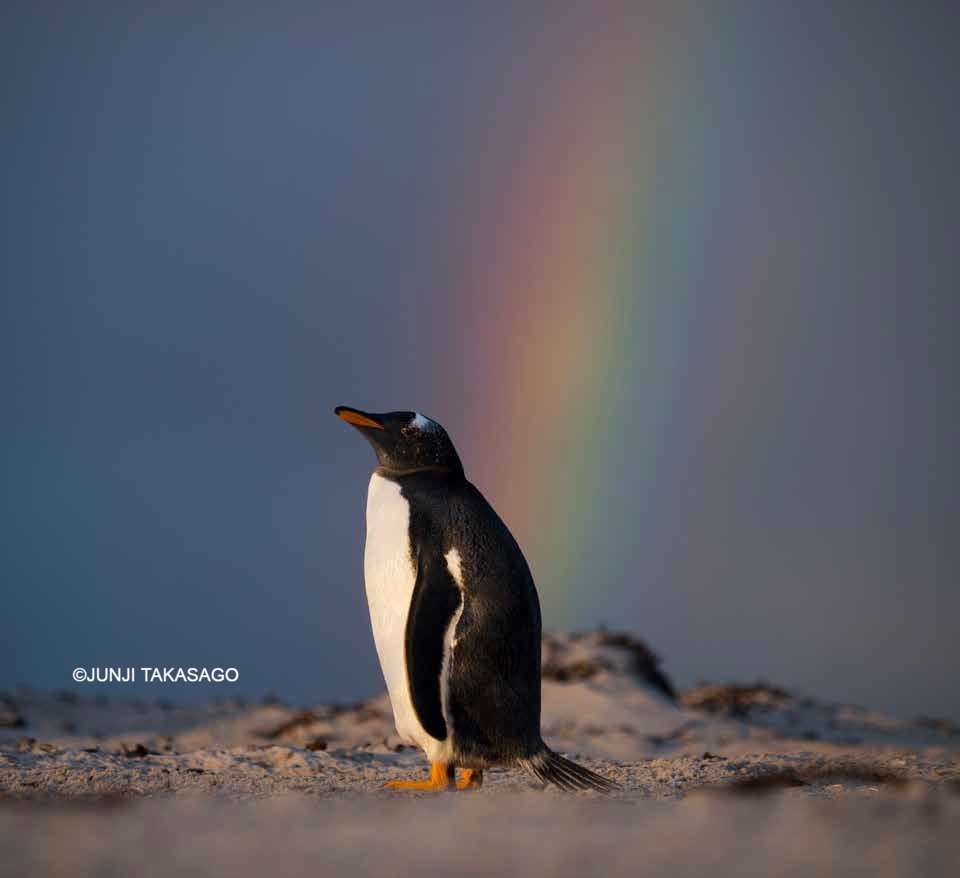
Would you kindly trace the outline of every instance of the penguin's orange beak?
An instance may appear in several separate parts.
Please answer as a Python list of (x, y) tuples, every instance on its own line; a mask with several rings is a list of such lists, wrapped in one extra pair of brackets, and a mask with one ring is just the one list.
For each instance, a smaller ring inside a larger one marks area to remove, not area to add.
[(360, 411), (344, 406), (337, 406), (334, 411), (336, 415), (348, 423), (355, 426), (384, 430), (385, 426), (368, 415)]

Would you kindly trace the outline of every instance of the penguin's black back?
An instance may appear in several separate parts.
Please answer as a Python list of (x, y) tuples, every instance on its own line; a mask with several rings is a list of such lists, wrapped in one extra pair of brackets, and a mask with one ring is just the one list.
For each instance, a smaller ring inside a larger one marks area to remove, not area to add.
[[(418, 575), (407, 631), (408, 668), (414, 705), (425, 728), (435, 736), (446, 731), (440, 704), (439, 681), (444, 616), (449, 620), (462, 592), (447, 569), (445, 556), (453, 548), (459, 554), (463, 601), (448, 669), (448, 711), (452, 724), (457, 761), (466, 766), (480, 767), (529, 757), (543, 747), (540, 735), (540, 664), (541, 622), (539, 602), (528, 564), (511, 533), (477, 488), (460, 475), (438, 470), (424, 470), (402, 475), (382, 473), (397, 482), (410, 507), (410, 545)], [(410, 667), (411, 649), (422, 651)]]

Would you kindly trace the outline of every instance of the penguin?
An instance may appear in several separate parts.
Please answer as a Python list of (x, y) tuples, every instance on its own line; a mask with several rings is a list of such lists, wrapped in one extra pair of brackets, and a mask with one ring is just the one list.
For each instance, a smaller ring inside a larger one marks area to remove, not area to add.
[(618, 788), (613, 782), (551, 751), (541, 738), (541, 615), (537, 592), (528, 564), (511, 532), (477, 488), (467, 480), (459, 456), (445, 429), (433, 419), (412, 411), (373, 413), (338, 405), (333, 413), (357, 429), (372, 446), (378, 460), (368, 485), (364, 561), (365, 588), (374, 640), (400, 738), (421, 748), (432, 766), (429, 779), (391, 781), (387, 788), (430, 791), (476, 789), (482, 785), (484, 769), (494, 766), (521, 767), (543, 785), (552, 784), (569, 791), (590, 789), (605, 792)]

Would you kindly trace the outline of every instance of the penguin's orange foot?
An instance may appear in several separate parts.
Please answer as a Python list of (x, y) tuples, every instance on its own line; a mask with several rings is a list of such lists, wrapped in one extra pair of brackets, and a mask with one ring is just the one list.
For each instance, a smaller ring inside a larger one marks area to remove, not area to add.
[(391, 781), (384, 785), (384, 789), (396, 789), (430, 791), (443, 791), (456, 789), (454, 769), (452, 765), (446, 765), (442, 763), (431, 763), (431, 779), (422, 781)]
[(463, 790), (478, 789), (482, 786), (483, 780), (483, 772), (479, 769), (465, 769), (461, 780), (456, 783), (456, 790)]

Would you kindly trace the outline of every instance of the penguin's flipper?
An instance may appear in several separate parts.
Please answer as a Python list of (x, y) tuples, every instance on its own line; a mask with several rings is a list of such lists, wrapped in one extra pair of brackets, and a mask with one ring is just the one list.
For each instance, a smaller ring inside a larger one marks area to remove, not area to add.
[(442, 706), (441, 679), (446, 641), (450, 625), (462, 602), (462, 595), (451, 574), (443, 557), (432, 551), (422, 551), (417, 554), (417, 575), (405, 631), (405, 654), (410, 695), (417, 716), (425, 731), (438, 740), (447, 740), (447, 729)]

